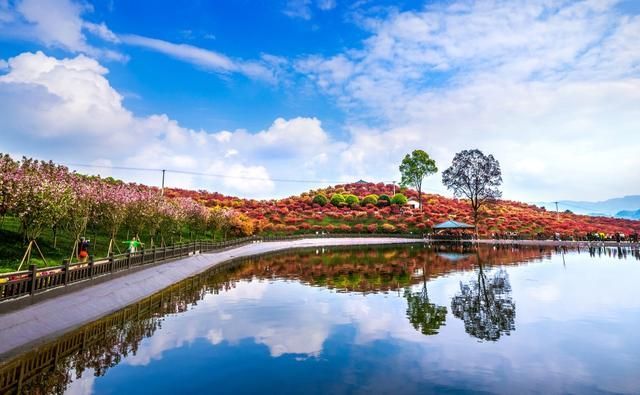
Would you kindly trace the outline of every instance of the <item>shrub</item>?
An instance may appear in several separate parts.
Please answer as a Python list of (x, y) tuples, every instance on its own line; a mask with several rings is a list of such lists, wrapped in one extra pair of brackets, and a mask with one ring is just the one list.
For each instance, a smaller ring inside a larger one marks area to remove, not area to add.
[(361, 204), (364, 206), (366, 206), (370, 204), (372, 205), (376, 205), (378, 201), (378, 196), (374, 194), (371, 194), (366, 196), (362, 199)]
[(313, 203), (317, 204), (321, 206), (325, 206), (328, 202), (328, 201), (327, 197), (323, 194), (317, 194), (313, 199)]
[(345, 196), (344, 195), (345, 203), (348, 205), (352, 207), (360, 202), (358, 197), (352, 194), (349, 194)]
[(403, 206), (401, 205), (406, 205), (408, 201), (407, 197), (404, 194), (400, 193), (396, 193), (391, 199), (391, 203)]
[(382, 225), (382, 231), (386, 233), (391, 233), (395, 232), (396, 228), (395, 226), (391, 224), (386, 223)]
[(367, 226), (367, 231), (371, 233), (375, 233), (377, 230), (377, 224), (371, 224)]
[(341, 206), (345, 204), (345, 198), (342, 194), (336, 193), (337, 194), (333, 194), (331, 198), (331, 204), (337, 207)]
[(384, 194), (381, 194), (378, 199), (378, 205), (381, 206), (387, 206), (391, 204), (391, 199), (388, 195)]
[(345, 233), (347, 233), (351, 231), (351, 226), (350, 226), (347, 224), (342, 224), (338, 226), (339, 231)]

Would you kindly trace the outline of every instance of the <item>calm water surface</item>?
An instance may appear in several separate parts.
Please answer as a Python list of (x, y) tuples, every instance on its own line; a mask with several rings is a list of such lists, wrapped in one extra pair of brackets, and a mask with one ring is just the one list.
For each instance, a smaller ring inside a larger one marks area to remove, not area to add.
[(140, 393), (396, 393), (640, 393), (640, 261), (636, 252), (623, 250), (567, 251), (527, 247), (511, 248), (483, 247), (479, 249), (418, 245), (397, 247), (308, 250), (265, 257), (237, 263), (200, 279), (203, 284), (172, 296), (155, 311), (103, 324), (105, 338), (57, 360), (55, 365), (22, 386), (30, 391), (109, 394)]

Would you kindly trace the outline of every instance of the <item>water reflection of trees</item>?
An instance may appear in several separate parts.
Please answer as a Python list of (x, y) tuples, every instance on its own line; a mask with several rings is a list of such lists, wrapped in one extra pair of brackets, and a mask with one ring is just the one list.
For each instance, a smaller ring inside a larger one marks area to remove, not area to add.
[(511, 288), (507, 272), (501, 269), (491, 274), (486, 272), (480, 262), (476, 279), (466, 284), (460, 284), (460, 292), (453, 297), (451, 304), (452, 312), (455, 317), (462, 319), (467, 333), (481, 340), (496, 341), (503, 335), (509, 335), (515, 328), (515, 319), (516, 307), (511, 295)]
[[(514, 265), (551, 256), (552, 249), (527, 246), (483, 246), (479, 248), (469, 245), (437, 246), (391, 247), (376, 248), (368, 247), (345, 249), (341, 248), (310, 250), (287, 254), (272, 255), (254, 259), (240, 270), (243, 276), (264, 279), (294, 279), (316, 286), (321, 286), (339, 291), (358, 292), (382, 292), (402, 289), (422, 281), (422, 273), (426, 273), (427, 280), (439, 277), (454, 272), (474, 270), (480, 259), (488, 265)], [(423, 262), (427, 262), (427, 271), (423, 270)], [(454, 260), (450, 259), (453, 254), (460, 256)]]
[(614, 247), (609, 247), (594, 245), (588, 247), (589, 256), (594, 257), (603, 257), (601, 256), (616, 257), (622, 259), (632, 258), (640, 261), (640, 249), (636, 248), (624, 247), (620, 246)]
[(161, 327), (163, 317), (169, 314), (183, 313), (196, 304), (208, 293), (215, 293), (232, 288), (236, 282), (232, 280), (233, 270), (227, 271), (216, 270), (178, 283), (135, 304), (64, 335), (57, 340), (0, 366), (0, 393), (63, 394), (71, 382), (79, 379), (91, 369), (96, 377), (105, 375), (109, 369), (117, 365), (127, 356), (136, 354), (143, 339), (150, 337)]
[(422, 269), (423, 283), (421, 290), (417, 292), (413, 292), (410, 287), (405, 288), (404, 295), (407, 301), (407, 317), (409, 321), (415, 329), (425, 335), (433, 335), (437, 334), (440, 327), (445, 324), (448, 309), (444, 306), (439, 306), (431, 302), (429, 298), (427, 286), (427, 275), (428, 265), (424, 264)]
[[(428, 280), (453, 272), (473, 270), (479, 259), (490, 264), (518, 264), (551, 255), (551, 251), (530, 247), (517, 248), (507, 247), (483, 247), (477, 250), (464, 246), (449, 247), (416, 245), (398, 247), (334, 248), (322, 250), (311, 250), (262, 256), (228, 264), (179, 283), (142, 301), (69, 333), (51, 343), (0, 366), (0, 393), (63, 393), (70, 383), (90, 371), (97, 376), (103, 375), (130, 355), (135, 355), (143, 339), (151, 336), (161, 327), (164, 315), (185, 312), (208, 294), (216, 294), (234, 288), (238, 281), (255, 278), (264, 279), (292, 279), (312, 285), (352, 292), (373, 292), (406, 289), (408, 319), (417, 330), (428, 335), (436, 333), (445, 323), (447, 308), (430, 302), (427, 287)], [(450, 260), (440, 252), (456, 252), (462, 259)], [(424, 284), (419, 292), (411, 292), (410, 287), (420, 282)], [(488, 289), (494, 290), (500, 281), (491, 279)]]

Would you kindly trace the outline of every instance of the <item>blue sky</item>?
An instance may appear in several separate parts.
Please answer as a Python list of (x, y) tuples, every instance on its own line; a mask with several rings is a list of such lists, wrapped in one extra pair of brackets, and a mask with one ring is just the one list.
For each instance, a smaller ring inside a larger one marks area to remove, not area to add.
[[(389, 181), (399, 179), (397, 167), (404, 154), (418, 148), (428, 151), (444, 171), (458, 150), (477, 147), (499, 158), (504, 172), (504, 197), (517, 200), (600, 199), (639, 192), (638, 126), (640, 122), (640, 2), (600, 0), (574, 1), (359, 1), (321, 0), (198, 2), (142, 1), (0, 0), (0, 151), (69, 163), (83, 163), (101, 167), (77, 169), (157, 185), (158, 173), (117, 170), (111, 166), (176, 169), (187, 172), (221, 174), (229, 178), (168, 174), (168, 185), (215, 190), (228, 194), (258, 198), (286, 196), (339, 181)], [(426, 190), (446, 194), (438, 174), (427, 179)], [(287, 183), (279, 179), (315, 180), (309, 183)]]

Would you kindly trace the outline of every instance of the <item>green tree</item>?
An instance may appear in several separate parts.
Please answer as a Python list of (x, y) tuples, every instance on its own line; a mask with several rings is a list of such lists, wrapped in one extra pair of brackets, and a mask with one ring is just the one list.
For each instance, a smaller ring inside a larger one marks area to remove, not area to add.
[(464, 150), (456, 154), (450, 167), (444, 171), (442, 176), (443, 184), (449, 189), (453, 190), (454, 196), (459, 197), (463, 197), (469, 199), (473, 213), (474, 221), (477, 235), (478, 217), (480, 208), (488, 202), (492, 201), (501, 197), (501, 193), (498, 188), (502, 182), (501, 171), (499, 163), (492, 155), (485, 155), (478, 149)]
[(333, 194), (331, 198), (331, 204), (337, 207), (339, 207), (345, 204), (345, 198), (342, 194), (336, 193), (337, 194)]
[(391, 199), (388, 195), (384, 194), (381, 194), (378, 199), (378, 205), (383, 206), (388, 206), (390, 203), (391, 205)]
[(400, 193), (396, 193), (391, 199), (391, 203), (394, 204), (402, 206), (407, 204), (408, 200), (406, 196)]
[(321, 206), (325, 206), (328, 202), (328, 201), (327, 197), (323, 194), (317, 194), (313, 199), (313, 203), (318, 204)]
[(351, 194), (347, 194), (349, 195), (344, 196), (346, 204), (352, 207), (353, 206), (360, 203), (360, 202), (359, 198), (355, 195)]
[(361, 202), (362, 206), (365, 206), (369, 204), (376, 205), (378, 201), (378, 196), (379, 195), (371, 194), (364, 197)]
[(438, 171), (434, 160), (423, 150), (414, 150), (411, 154), (407, 154), (403, 160), (399, 168), (401, 175), (401, 181), (400, 183), (402, 187), (410, 186), (414, 187), (418, 192), (419, 209), (422, 209), (422, 183), (424, 178)]

